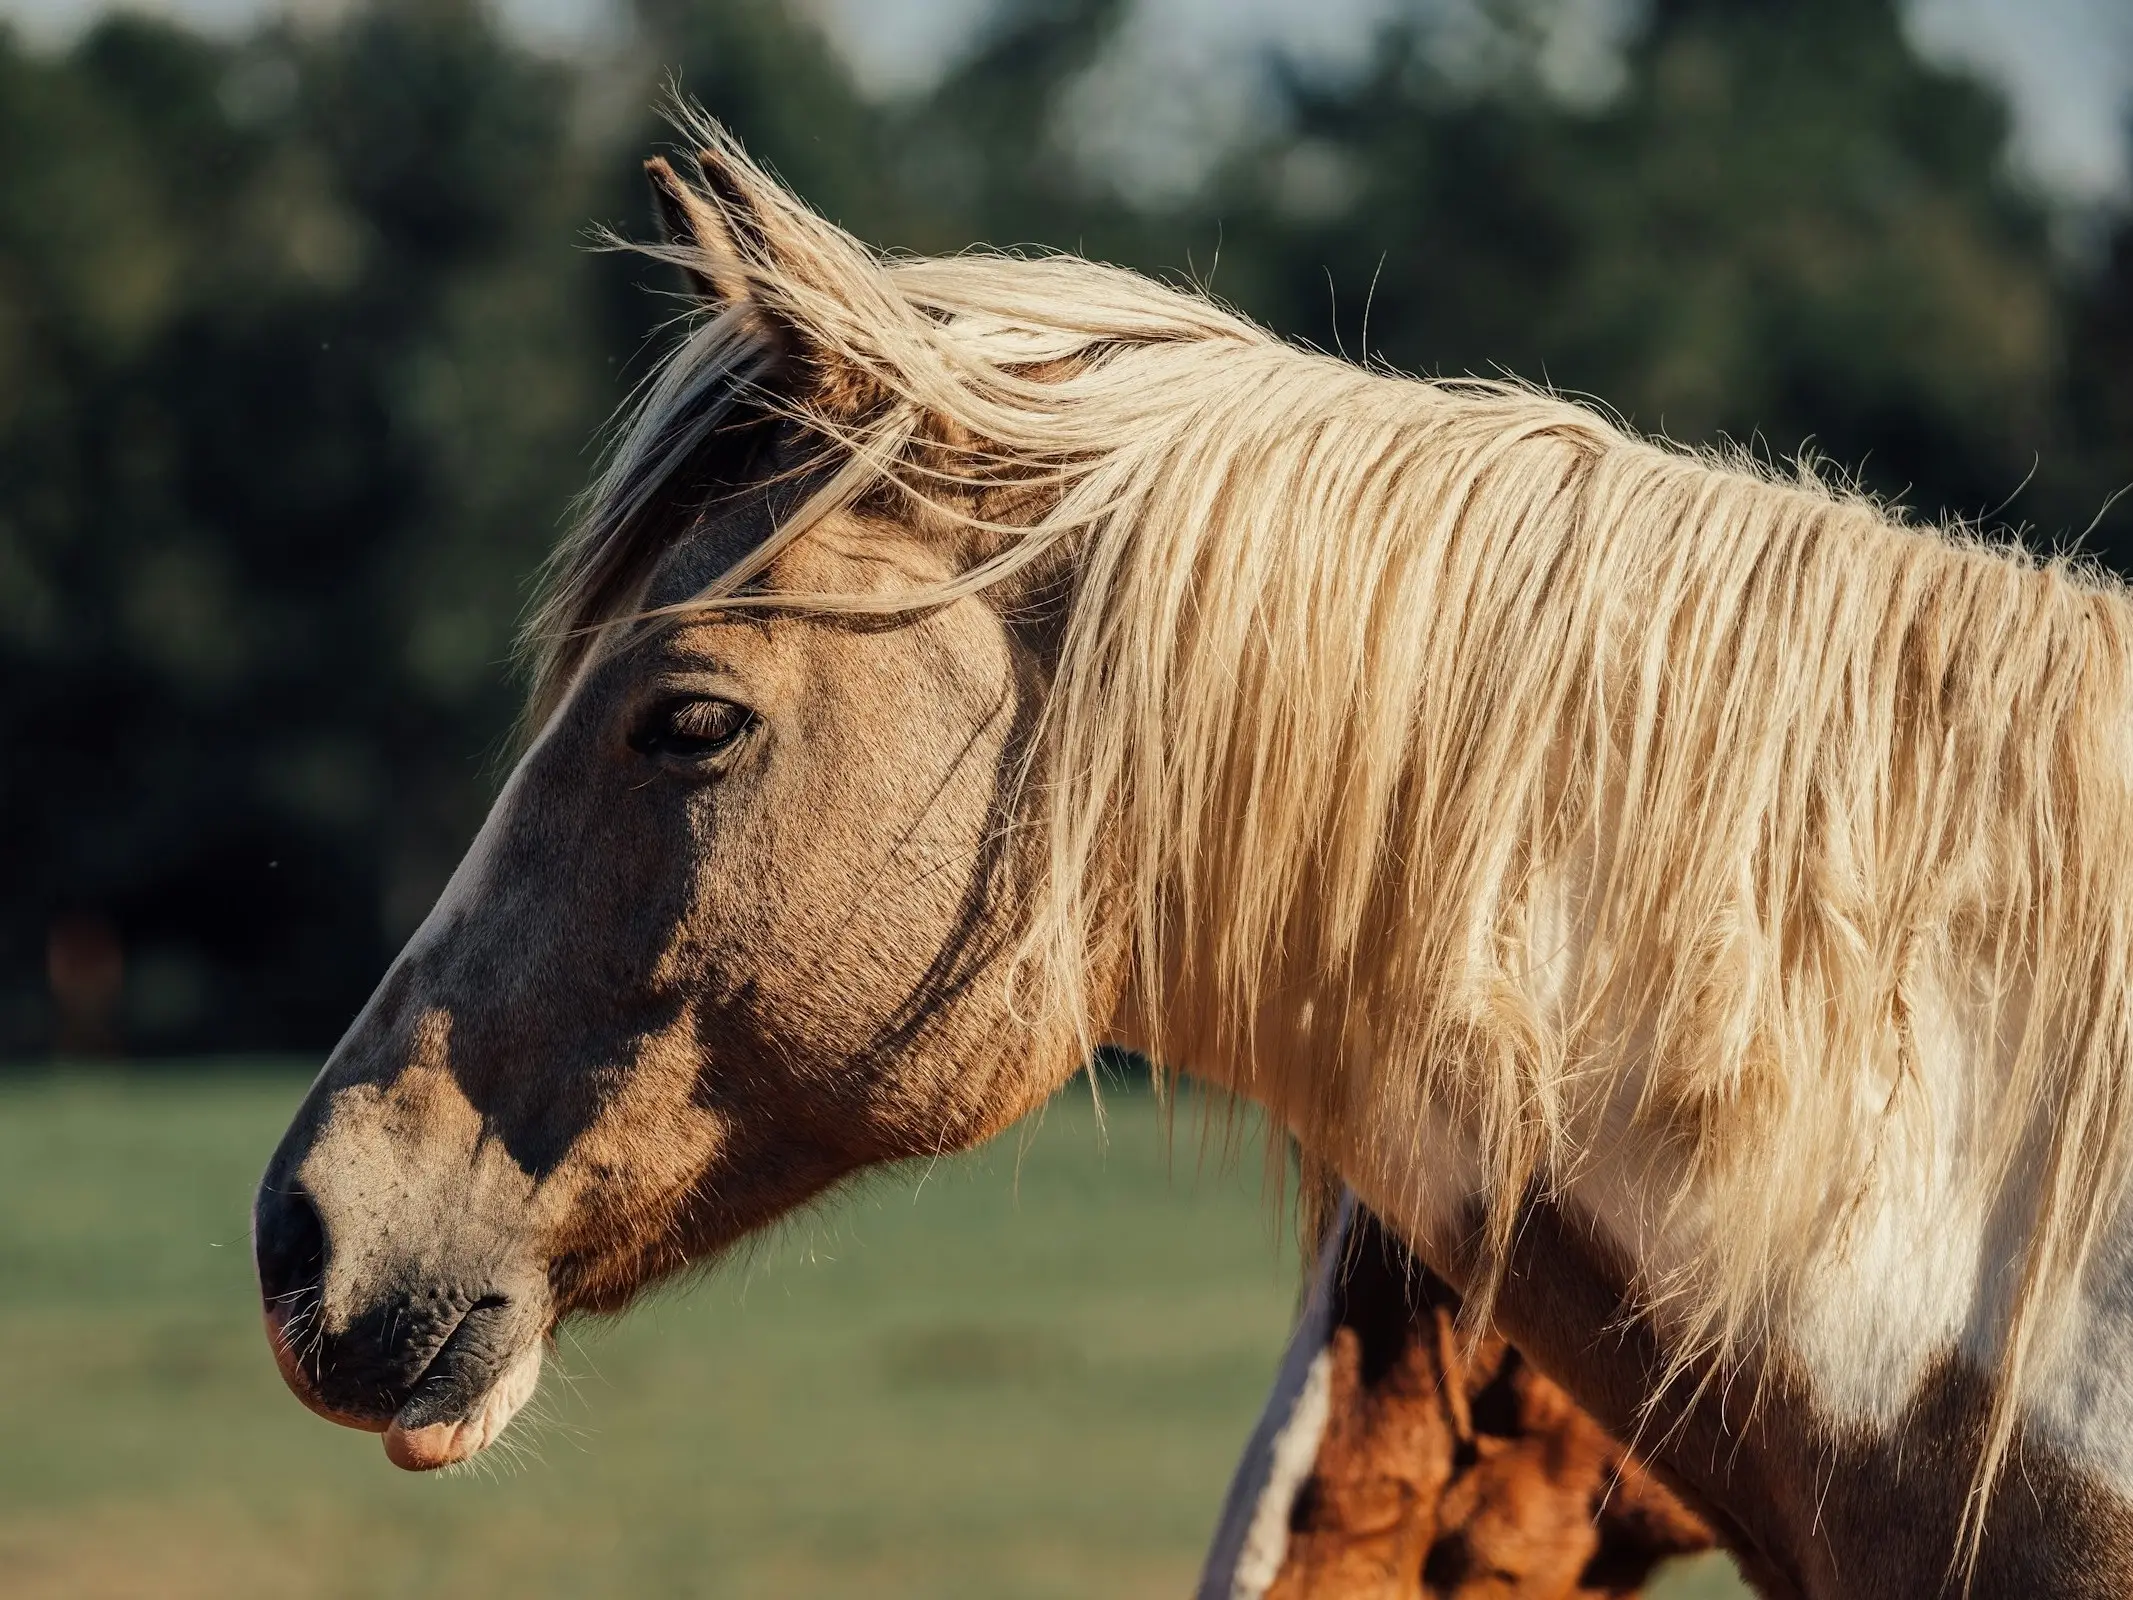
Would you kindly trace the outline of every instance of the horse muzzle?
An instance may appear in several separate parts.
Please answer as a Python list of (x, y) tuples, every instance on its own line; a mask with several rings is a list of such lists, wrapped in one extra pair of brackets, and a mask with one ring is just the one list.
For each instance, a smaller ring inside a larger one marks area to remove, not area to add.
[(266, 1330), (282, 1379), (311, 1411), (339, 1425), (382, 1434), (387, 1457), (405, 1470), (429, 1470), (466, 1460), (491, 1443), (532, 1395), (538, 1380), (547, 1323), (546, 1296), (537, 1287), (499, 1285), (490, 1275), (411, 1273), (362, 1297), (361, 1310), (344, 1310), (349, 1284), (329, 1286), (330, 1235), (309, 1195), (295, 1184), (263, 1184), (254, 1208), (254, 1250)]

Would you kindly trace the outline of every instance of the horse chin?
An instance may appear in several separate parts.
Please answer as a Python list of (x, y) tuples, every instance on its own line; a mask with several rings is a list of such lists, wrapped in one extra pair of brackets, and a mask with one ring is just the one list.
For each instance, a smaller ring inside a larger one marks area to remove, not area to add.
[(266, 1329), (281, 1377), (291, 1392), (314, 1414), (346, 1428), (383, 1435), (385, 1453), (395, 1466), (419, 1473), (466, 1462), (496, 1440), (535, 1392), (542, 1364), (544, 1340), (537, 1330), (520, 1348), (496, 1362), (449, 1339), (395, 1415), (346, 1411), (328, 1401), (304, 1364), (304, 1351), (288, 1335), (283, 1316), (271, 1309), (265, 1315)]
[(430, 1471), (467, 1461), (497, 1439), (536, 1390), (542, 1362), (542, 1342), (536, 1339), (511, 1361), (465, 1413), (454, 1418), (438, 1419), (427, 1405), (421, 1389), (383, 1429), (383, 1448), (393, 1465), (412, 1472)]
[(279, 1373), (290, 1392), (308, 1409), (321, 1418), (347, 1428), (374, 1433), (384, 1431), (389, 1420), (339, 1410), (326, 1402), (303, 1366), (303, 1352), (297, 1348), (286, 1327), (286, 1319), (278, 1310), (270, 1309), (263, 1313), (266, 1331)]

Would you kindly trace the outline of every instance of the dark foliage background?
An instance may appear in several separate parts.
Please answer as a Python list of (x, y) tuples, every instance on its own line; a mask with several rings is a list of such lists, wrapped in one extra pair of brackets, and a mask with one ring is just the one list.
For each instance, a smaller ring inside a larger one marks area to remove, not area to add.
[(0, 1056), (322, 1047), (336, 1035), (441, 884), (485, 808), (516, 694), (508, 653), (528, 579), (592, 463), (592, 440), (671, 308), (634, 264), (583, 248), (592, 221), (648, 231), (637, 162), (661, 135), (649, 108), (669, 70), (826, 212), (879, 243), (933, 250), (979, 241), (1066, 246), (1212, 285), (1283, 332), (1425, 373), (1509, 370), (1601, 397), (1638, 425), (1784, 457), (1808, 448), (1924, 514), (2005, 518), (2034, 539), (2133, 567), (2133, 512), (2098, 510), (2133, 474), (2133, 226), (2088, 230), (2101, 246), (2054, 249), (2054, 217), (2005, 175), (2006, 112), (1989, 91), (1915, 57), (1887, 0), (1654, 0), (1610, 96), (1565, 98), (1541, 71), (1542, 4), (1480, 0), (1456, 52), (1422, 9), (1383, 32), (1363, 70), (1332, 76), (1273, 61), (1274, 103), (1188, 193), (1135, 203), (1075, 143), (1073, 97), (1122, 24), (1118, 0), (1009, 0), (972, 52), (921, 97), (871, 101), (803, 13), (773, 0), (639, 0), (627, 55), (582, 65), (532, 54), (465, 0), (379, 0), (332, 23), (216, 42), (147, 20), (109, 20), (58, 57), (0, 36)]

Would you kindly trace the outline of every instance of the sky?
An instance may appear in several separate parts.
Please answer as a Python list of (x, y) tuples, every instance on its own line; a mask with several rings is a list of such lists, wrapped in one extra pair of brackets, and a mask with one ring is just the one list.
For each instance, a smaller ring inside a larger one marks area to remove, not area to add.
[[(1129, 185), (1152, 196), (1186, 185), (1230, 131), (1254, 111), (1255, 62), (1269, 43), (1328, 66), (1359, 57), (1373, 26), (1397, 0), (1137, 0), (1117, 58), (1095, 75), (1072, 113), (1092, 154), (1133, 172)], [(2019, 171), (2076, 205), (2133, 198), (2127, 126), (2133, 117), (2133, 4), (2125, 0), (1906, 0), (1911, 36), (1928, 56), (1978, 72), (2007, 92), (2017, 120), (2011, 159)], [(990, 0), (802, 0), (818, 12), (869, 88), (885, 95), (921, 88), (983, 21)], [(1565, 93), (1605, 95), (1615, 42), (1629, 24), (1636, 0), (1556, 0), (1549, 69)], [(575, 51), (618, 39), (615, 0), (492, 0), (518, 32), (538, 47)], [(171, 14), (212, 30), (240, 30), (271, 11), (329, 9), (337, 0), (129, 0), (134, 8)], [(63, 44), (111, 0), (0, 0), (0, 12), (36, 43)]]

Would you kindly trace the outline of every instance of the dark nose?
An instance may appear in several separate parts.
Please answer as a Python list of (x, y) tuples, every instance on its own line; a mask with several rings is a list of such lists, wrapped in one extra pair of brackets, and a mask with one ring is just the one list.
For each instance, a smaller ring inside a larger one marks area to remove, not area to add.
[(457, 1417), (485, 1391), (504, 1355), (514, 1354), (515, 1308), (511, 1297), (485, 1283), (377, 1284), (363, 1303), (329, 1314), (321, 1299), (332, 1246), (319, 1206), (300, 1182), (274, 1172), (255, 1195), (254, 1258), (268, 1331), (283, 1378), (304, 1403), (336, 1422), (377, 1431), (419, 1397), (421, 1418), (441, 1409)]
[(292, 1319), (304, 1313), (316, 1300), (323, 1281), (327, 1256), (327, 1239), (316, 1206), (299, 1184), (270, 1182), (262, 1185), (255, 1202), (254, 1235), (255, 1261), (264, 1308), (269, 1314)]

